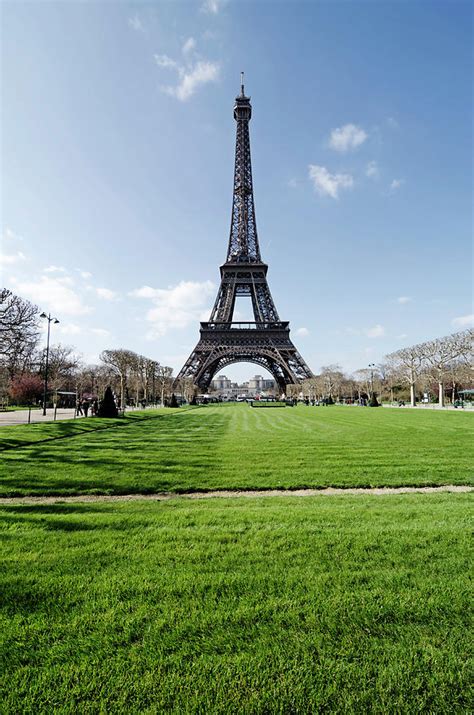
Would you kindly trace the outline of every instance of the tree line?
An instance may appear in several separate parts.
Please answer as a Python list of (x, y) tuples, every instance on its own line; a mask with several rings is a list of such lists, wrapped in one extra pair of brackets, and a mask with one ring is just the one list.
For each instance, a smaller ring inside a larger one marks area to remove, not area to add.
[(357, 370), (353, 375), (346, 375), (339, 365), (330, 365), (322, 367), (320, 374), (303, 382), (302, 387), (292, 385), (291, 392), (296, 393), (302, 390), (304, 395), (312, 399), (329, 399), (330, 401), (370, 399), (374, 393), (384, 400), (406, 399), (414, 407), (417, 400), (436, 401), (444, 407), (447, 395), (451, 403), (455, 401), (461, 389), (472, 389), (474, 385), (474, 376), (472, 366), (472, 348), (474, 332), (471, 328), (453, 334), (400, 349), (385, 356), (385, 360), (381, 363)]
[[(100, 398), (104, 395), (106, 387), (110, 385), (115, 393), (120, 406), (159, 401), (163, 403), (170, 397), (173, 379), (173, 368), (128, 349), (112, 349), (101, 352), (99, 364), (85, 364), (73, 346), (52, 343), (49, 349), (48, 372), (49, 395), (59, 392), (72, 393), (78, 396), (88, 395)], [(20, 404), (33, 404), (41, 399), (45, 376), (46, 348), (40, 346), (41, 336), (38, 307), (5, 289), (0, 289), (0, 400)], [(189, 385), (179, 385), (178, 389), (184, 392), (189, 391)]]
[[(312, 399), (326, 399), (330, 401), (371, 399), (374, 392), (384, 400), (407, 399), (413, 405), (425, 394), (436, 395), (440, 405), (444, 406), (446, 395), (453, 403), (460, 389), (473, 388), (472, 353), (473, 329), (463, 331), (398, 350), (387, 355), (382, 363), (363, 368), (348, 376), (338, 364), (323, 366), (319, 374), (299, 385), (288, 386), (289, 396), (301, 393)], [(143, 402), (164, 402), (170, 397), (173, 387), (173, 371), (171, 367), (127, 349), (112, 349), (101, 352), (99, 364), (85, 365), (73, 346), (54, 344), (49, 348), (48, 382), (52, 393), (60, 391), (102, 397), (107, 386), (111, 385), (121, 406)], [(40, 399), (44, 381), (46, 349), (40, 346), (39, 310), (35, 305), (5, 289), (0, 289), (0, 400), (28, 404)], [(192, 380), (184, 379), (175, 386), (177, 392), (188, 402), (194, 397), (195, 389)]]

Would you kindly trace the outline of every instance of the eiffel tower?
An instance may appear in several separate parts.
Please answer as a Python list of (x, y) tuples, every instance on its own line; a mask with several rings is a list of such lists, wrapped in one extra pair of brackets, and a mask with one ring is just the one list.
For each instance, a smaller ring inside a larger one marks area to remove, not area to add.
[[(260, 365), (273, 375), (281, 393), (286, 393), (287, 385), (296, 384), (313, 375), (311, 371), (291, 341), (288, 321), (281, 321), (272, 298), (267, 279), (268, 266), (261, 259), (257, 233), (254, 203), (250, 146), (249, 127), (252, 111), (250, 98), (245, 95), (242, 72), (240, 96), (236, 97), (234, 108), (234, 118), (237, 124), (233, 200), (230, 236), (226, 262), (220, 267), (221, 283), (209, 322), (201, 322), (200, 340), (176, 378), (192, 378), (194, 383), (202, 392), (206, 392), (214, 375), (229, 364), (239, 362), (251, 362)], [(236, 296), (250, 296), (254, 315), (254, 322), (233, 322)]]

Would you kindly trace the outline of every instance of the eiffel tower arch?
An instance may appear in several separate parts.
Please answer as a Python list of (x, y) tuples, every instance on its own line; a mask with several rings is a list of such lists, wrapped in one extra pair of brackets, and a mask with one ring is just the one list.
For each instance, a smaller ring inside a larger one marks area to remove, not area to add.
[[(182, 378), (192, 378), (195, 385), (203, 392), (207, 390), (214, 375), (228, 365), (238, 362), (251, 362), (263, 367), (272, 374), (281, 392), (285, 392), (288, 385), (297, 384), (313, 374), (291, 341), (288, 321), (281, 321), (273, 301), (267, 279), (268, 266), (261, 258), (256, 225), (250, 149), (249, 124), (252, 113), (250, 98), (245, 95), (242, 76), (241, 92), (234, 102), (234, 118), (237, 124), (233, 196), (230, 236), (226, 261), (220, 268), (221, 282), (209, 321), (201, 323), (199, 342), (180, 371), (175, 382)], [(242, 296), (250, 297), (255, 321), (234, 322), (233, 318), (236, 298)]]

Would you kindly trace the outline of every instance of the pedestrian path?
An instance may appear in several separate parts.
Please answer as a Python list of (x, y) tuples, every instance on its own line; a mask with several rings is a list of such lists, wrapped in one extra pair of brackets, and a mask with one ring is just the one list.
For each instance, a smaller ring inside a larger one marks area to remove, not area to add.
[(0, 412), (0, 427), (10, 425), (16, 425), (32, 423), (40, 423), (68, 419), (73, 419), (75, 416), (75, 408), (48, 408), (46, 416), (43, 416), (41, 409), (37, 409), (27, 410), (29, 409)]
[(268, 490), (226, 490), (202, 491), (177, 493), (171, 492), (161, 492), (153, 494), (102, 495), (90, 494), (67, 496), (58, 495), (52, 496), (0, 497), (0, 506), (10, 504), (43, 504), (93, 502), (117, 502), (142, 500), (151, 501), (165, 501), (178, 498), (201, 499), (213, 498), (272, 497), (307, 497), (361, 495), (374, 495), (378, 496), (419, 493), (428, 494), (445, 492), (456, 493), (474, 492), (474, 487), (467, 485), (443, 485), (432, 487), (391, 487), (369, 488), (336, 488), (281, 490), (276, 489)]

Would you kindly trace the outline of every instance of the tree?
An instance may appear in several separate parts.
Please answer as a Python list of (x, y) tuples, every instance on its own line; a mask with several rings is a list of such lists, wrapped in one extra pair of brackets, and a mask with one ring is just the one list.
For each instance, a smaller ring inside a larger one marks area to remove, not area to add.
[(421, 372), (423, 361), (423, 355), (419, 345), (409, 347), (399, 350), (386, 356), (392, 367), (393, 372), (403, 381), (408, 382), (410, 389), (410, 403), (412, 407), (416, 407), (416, 384)]
[(8, 372), (11, 379), (17, 372), (22, 372), (31, 368), (34, 352), (38, 344), (40, 333), (38, 325), (38, 307), (14, 294), (9, 289), (0, 289), (0, 363)]
[[(58, 344), (49, 347), (48, 370), (48, 383), (52, 390), (64, 389), (69, 388), (75, 390), (77, 383), (76, 371), (81, 367), (81, 356), (76, 353), (73, 346)], [(41, 352), (40, 359), (40, 372), (44, 374), (45, 369), (46, 349)]]
[(474, 330), (465, 330), (451, 335), (426, 342), (419, 346), (422, 357), (432, 369), (435, 377), (438, 383), (438, 402), (440, 407), (444, 406), (444, 384), (449, 373), (449, 365), (458, 358), (463, 357), (467, 359), (472, 350), (472, 340), (474, 336)]
[(325, 396), (332, 400), (336, 393), (340, 398), (340, 389), (344, 380), (344, 375), (340, 366), (336, 364), (327, 365), (322, 367), (320, 377), (323, 382)]
[(123, 410), (125, 403), (125, 389), (130, 372), (136, 362), (137, 355), (133, 351), (122, 349), (115, 349), (111, 350), (106, 350), (101, 353), (100, 358), (103, 363), (111, 368), (112, 371), (119, 377), (120, 383), (120, 405)]
[(174, 370), (170, 367), (158, 364), (157, 371), (156, 370), (157, 377), (157, 381), (160, 388), (160, 394), (161, 404), (164, 405), (165, 393), (171, 386), (171, 378)]
[(9, 393), (13, 401), (17, 404), (31, 404), (36, 401), (41, 397), (43, 390), (43, 381), (39, 375), (35, 374), (30, 374), (24, 373), (24, 374), (16, 376), (11, 381)]

